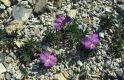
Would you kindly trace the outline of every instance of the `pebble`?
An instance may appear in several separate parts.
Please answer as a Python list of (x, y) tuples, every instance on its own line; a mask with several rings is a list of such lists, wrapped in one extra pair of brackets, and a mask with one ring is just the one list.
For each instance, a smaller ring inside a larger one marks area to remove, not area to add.
[(5, 75), (4, 74), (0, 74), (0, 80), (5, 80)]
[(10, 0), (0, 0), (0, 1), (4, 3), (4, 5), (9, 7), (11, 4)]
[(7, 72), (6, 74), (6, 78), (7, 80), (11, 79), (11, 74)]
[[(30, 75), (28, 80), (35, 80), (38, 78), (42, 78), (38, 80), (53, 80), (53, 78), (59, 80), (69, 80), (69, 77), (70, 78), (74, 78), (74, 79), (75, 80), (80, 80), (80, 77), (82, 73), (89, 77), (87, 80), (99, 80), (100, 76), (98, 75), (103, 75), (107, 73), (109, 73), (108, 77), (112, 77), (117, 78), (115, 77), (120, 76), (122, 77), (124, 73), (123, 70), (123, 66), (120, 67), (121, 62), (122, 63), (121, 59), (115, 60), (117, 61), (112, 61), (111, 57), (108, 57), (107, 51), (109, 50), (109, 45), (105, 42), (104, 42), (107, 37), (111, 40), (111, 35), (109, 36), (108, 32), (104, 31), (101, 30), (103, 30), (99, 23), (100, 23), (101, 19), (100, 16), (106, 13), (111, 13), (109, 12), (116, 14), (115, 17), (118, 17), (119, 14), (116, 13), (111, 6), (111, 0), (96, 0), (98, 1), (88, 0), (83, 1), (75, 0), (66, 0), (67, 2), (68, 3), (64, 3), (65, 0), (53, 0), (58, 2), (54, 3), (56, 2), (51, 2), (47, 0), (26, 0), (28, 1), (22, 0), (18, 0), (17, 3), (12, 3), (12, 5), (7, 7), (3, 1), (4, 4), (0, 4), (0, 9), (3, 9), (3, 14), (5, 15), (1, 15), (2, 17), (6, 16), (11, 18), (11, 15), (13, 18), (11, 22), (11, 19), (8, 25), (4, 27), (8, 33), (17, 30), (15, 29), (21, 30), (20, 32), (24, 33), (24, 37), (22, 38), (30, 39), (32, 36), (35, 41), (41, 42), (44, 37), (45, 33), (46, 30), (50, 28), (50, 30), (54, 28), (49, 26), (54, 26), (54, 21), (56, 14), (67, 15), (68, 15), (72, 18), (74, 18), (78, 19), (77, 23), (79, 23), (78, 27), (79, 29), (83, 29), (84, 32), (87, 29), (91, 31), (88, 33), (92, 33), (96, 31), (99, 33), (100, 38), (104, 38), (101, 42), (100, 46), (98, 46), (98, 51), (96, 51), (96, 56), (92, 57), (87, 57), (91, 59), (87, 60), (80, 60), (80, 58), (75, 59), (76, 63), (75, 62), (72, 66), (68, 60), (62, 60), (67, 62), (60, 63), (54, 66), (54, 69), (49, 69), (47, 70), (39, 68), (39, 64), (35, 64), (36, 61), (33, 60), (30, 65), (25, 67), (25, 66), (20, 69), (18, 67), (19, 62), (14, 61), (13, 59), (17, 59), (15, 55), (7, 50), (7, 54), (8, 52), (10, 54), (5, 57), (9, 57), (6, 64), (5, 63), (6, 71), (0, 74), (0, 78), (5, 73), (6, 78), (13, 80), (19, 80), (23, 77), (23, 73), (21, 73), (21, 71), (29, 74)], [(117, 0), (117, 3), (114, 4), (117, 5), (118, 11), (122, 14), (120, 15), (124, 14), (123, 4), (123, 0)], [(21, 41), (16, 40), (15, 43), (18, 47), (19, 48), (23, 47), (22, 46)], [(44, 13), (44, 9), (45, 9), (47, 8), (53, 11), (52, 13)], [(41, 49), (43, 49), (40, 44), (38, 44), (38, 48), (40, 46)], [(60, 53), (64, 56), (66, 55), (62, 53)], [(70, 53), (69, 49), (67, 53)], [(80, 56), (77, 53), (76, 56)], [(122, 59), (124, 63), (124, 58), (122, 58)], [(33, 14), (34, 12), (38, 14)], [(92, 27), (94, 28), (92, 30), (91, 26)], [(68, 49), (66, 46), (65, 49)], [(63, 64), (63, 63), (67, 63), (68, 64)], [(66, 54), (66, 50), (64, 51)], [(15, 1), (10, 0), (13, 2)], [(118, 24), (118, 20), (117, 23), (115, 24)], [(8, 14), (5, 13), (9, 12), (8, 13)], [(3, 0), (6, 1), (8, 0)], [(65, 13), (68, 12), (67, 14)], [(7, 19), (3, 20), (4, 21)]]
[(31, 15), (32, 11), (33, 10), (29, 8), (25, 8), (24, 6), (19, 7), (17, 6), (13, 6), (12, 9), (12, 13), (13, 17), (15, 20), (24, 21), (25, 22)]
[(101, 38), (104, 38), (104, 34), (105, 36), (104, 32), (100, 32), (99, 35)]
[(63, 74), (65, 78), (69, 78), (69, 75), (67, 71), (64, 71)]
[(124, 4), (124, 0), (116, 0), (118, 4)]
[(7, 33), (10, 33), (16, 30), (17, 30), (17, 34), (18, 33), (24, 28), (23, 23), (22, 21), (16, 20), (12, 20), (14, 21), (10, 22), (10, 25), (9, 25), (5, 28)]
[(67, 80), (62, 73), (58, 73), (60, 74), (55, 74), (53, 78), (53, 79), (58, 80)]
[(117, 75), (122, 77), (124, 73), (123, 69), (121, 68), (117, 70), (116, 73)]
[(72, 9), (68, 11), (68, 16), (72, 17), (70, 18), (75, 18), (77, 13), (77, 10), (76, 9)]
[(7, 71), (6, 70), (6, 69), (2, 63), (0, 63), (0, 74), (1, 74)]
[(3, 10), (6, 8), (3, 4), (0, 4), (0, 9)]
[(117, 5), (117, 10), (123, 17), (124, 13), (124, 4), (122, 5)]
[(82, 66), (83, 66), (83, 63), (79, 60), (78, 62), (77, 60), (77, 65)]
[[(43, 12), (48, 1), (49, 0), (37, 0), (37, 3), (36, 1), (34, 12), (37, 13), (42, 13)], [(41, 6), (41, 4), (42, 4), (42, 5)]]

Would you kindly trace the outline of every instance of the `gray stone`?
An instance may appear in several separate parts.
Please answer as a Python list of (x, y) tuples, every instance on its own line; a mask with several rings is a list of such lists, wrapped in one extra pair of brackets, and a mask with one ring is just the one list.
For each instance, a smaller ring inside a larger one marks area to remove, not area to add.
[(100, 32), (99, 35), (100, 37), (104, 38), (105, 34), (102, 32)]
[[(62, 73), (58, 73), (60, 74), (56, 74), (53, 76), (53, 80), (67, 80)], [(47, 80), (48, 80), (48, 79), (47, 78)]]
[(72, 0), (72, 1), (75, 5), (79, 0)]
[(116, 76), (115, 72), (111, 72), (108, 74), (108, 78), (109, 77), (114, 79), (117, 78), (117, 74)]
[(24, 21), (25, 22), (30, 16), (32, 12), (32, 9), (28, 8), (23, 7), (25, 6), (18, 7), (20, 6), (13, 6), (12, 11), (13, 18), (16, 20)]
[(120, 4), (124, 4), (124, 0), (117, 0), (117, 3)]
[[(42, 13), (43, 12), (48, 1), (49, 0), (36, 0), (36, 3), (35, 7), (34, 12), (38, 13)], [(41, 6), (41, 4), (42, 4), (42, 5)]]
[(11, 74), (7, 72), (6, 75), (6, 79), (9, 80), (11, 78)]
[(78, 59), (77, 63), (79, 66), (83, 66), (83, 63), (79, 60)]
[(89, 3), (93, 2), (93, 0), (87, 0), (88, 4)]
[(64, 0), (54, 0), (54, 6), (57, 7), (61, 7), (62, 3), (66, 1)]
[(124, 5), (117, 5), (117, 8), (116, 9), (118, 13), (120, 13), (123, 17), (124, 13)]
[(109, 68), (111, 65), (111, 61), (105, 61), (107, 62), (103, 65), (107, 68)]
[(12, 57), (7, 56), (6, 58), (6, 62), (9, 63), (13, 62), (14, 60), (13, 61)]
[(2, 4), (0, 4), (0, 9), (4, 10), (6, 7)]
[(11, 5), (11, 1), (9, 0), (0, 0), (0, 1), (4, 3), (4, 5), (9, 6)]
[(116, 72), (117, 75), (119, 76), (123, 76), (124, 73), (122, 69), (118, 69)]
[(6, 69), (2, 63), (0, 63), (0, 74), (6, 72)]
[(70, 76), (73, 76), (73, 70), (69, 70), (68, 72)]
[(4, 74), (0, 74), (0, 80), (5, 80), (5, 75)]

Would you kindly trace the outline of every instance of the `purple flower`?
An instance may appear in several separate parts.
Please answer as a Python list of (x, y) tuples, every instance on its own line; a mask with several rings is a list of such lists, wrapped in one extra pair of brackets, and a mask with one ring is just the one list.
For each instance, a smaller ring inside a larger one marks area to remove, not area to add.
[(48, 52), (44, 52), (40, 54), (40, 62), (45, 66), (43, 67), (49, 68), (54, 66), (57, 62), (57, 57), (53, 54), (55, 53), (51, 52), (47, 51)]
[(88, 37), (89, 40), (93, 43), (98, 45), (100, 42), (100, 40), (98, 34), (94, 33), (92, 35), (91, 33)]
[(95, 50), (98, 45), (100, 42), (100, 40), (98, 34), (94, 33), (95, 34), (91, 34), (86, 38), (81, 41), (81, 43), (84, 47), (86, 49)]
[(60, 31), (67, 22), (68, 24), (71, 20), (72, 19), (68, 16), (57, 16), (54, 22), (55, 22), (54, 28), (56, 31)]
[(68, 16), (67, 15), (63, 21), (63, 25), (64, 24), (71, 22), (71, 17)]
[(85, 39), (81, 41), (82, 45), (86, 48), (85, 49), (95, 50), (96, 49), (96, 45), (92, 43), (89, 39)]

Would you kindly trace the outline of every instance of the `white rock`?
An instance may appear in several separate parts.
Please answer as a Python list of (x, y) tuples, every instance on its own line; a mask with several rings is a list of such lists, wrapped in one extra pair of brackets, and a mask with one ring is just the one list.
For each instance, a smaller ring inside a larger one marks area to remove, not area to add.
[(111, 12), (111, 7), (107, 7), (104, 9), (108, 12)]
[(11, 4), (10, 0), (0, 0), (2, 2), (7, 6), (10, 6)]
[(2, 63), (0, 63), (0, 74), (6, 72), (6, 69)]
[(70, 18), (75, 18), (77, 11), (76, 9), (70, 9), (72, 10), (68, 11), (68, 16), (72, 17)]
[(24, 28), (23, 23), (22, 21), (15, 20), (11, 22), (9, 26), (6, 27), (6, 31), (7, 33), (11, 33), (13, 31), (17, 30), (19, 34), (19, 31), (23, 29)]
[(76, 62), (78, 63), (77, 64), (81, 66), (83, 66), (83, 64), (80, 60)]
[(103, 38), (104, 38), (104, 33), (102, 32), (98, 34), (100, 35), (99, 36)]
[(15, 44), (20, 48), (24, 43), (21, 41), (16, 41)]
[(23, 7), (13, 6), (12, 10), (12, 14), (15, 20), (20, 20), (25, 22), (31, 15), (32, 11), (32, 9), (27, 8)]
[(78, 29), (83, 29), (83, 26), (82, 25), (78, 25)]
[(62, 73), (58, 73), (60, 74), (55, 74), (53, 78), (57, 80), (67, 80)]
[(0, 74), (0, 80), (5, 80), (5, 75), (4, 74)]

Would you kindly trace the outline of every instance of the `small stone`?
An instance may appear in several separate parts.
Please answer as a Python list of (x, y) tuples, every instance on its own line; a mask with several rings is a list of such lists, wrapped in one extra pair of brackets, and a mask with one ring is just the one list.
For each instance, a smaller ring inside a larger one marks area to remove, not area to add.
[(0, 4), (0, 9), (3, 10), (6, 8), (3, 4)]
[(83, 29), (83, 25), (78, 25), (78, 29)]
[(73, 70), (69, 70), (68, 72), (70, 76), (73, 76)]
[(20, 48), (24, 43), (21, 41), (16, 41), (15, 44)]
[(99, 35), (100, 37), (104, 38), (105, 34), (102, 32), (100, 32)]
[(123, 76), (124, 73), (122, 69), (118, 69), (116, 72), (117, 75), (119, 76)]
[(13, 77), (15, 77), (15, 78), (20, 80), (22, 78), (22, 74), (21, 73), (18, 69), (14, 74)]
[[(37, 13), (42, 13), (43, 12), (48, 1), (49, 0), (36, 0), (36, 2), (34, 12)], [(42, 5), (41, 6), (41, 4), (42, 4)]]
[(111, 12), (111, 7), (107, 7), (104, 9), (108, 12)]
[(9, 63), (13, 62), (13, 61), (12, 57), (7, 56), (6, 59), (6, 63)]
[(9, 80), (11, 77), (10, 73), (7, 72), (6, 75), (6, 79)]
[(76, 78), (75, 80), (80, 80), (79, 77), (81, 76), (78, 74), (77, 73)]
[(106, 68), (112, 67), (111, 66), (112, 62), (110, 61), (106, 61), (106, 63), (104, 64)]
[(89, 3), (93, 2), (93, 0), (87, 0), (88, 4)]
[(0, 0), (2, 2), (7, 6), (10, 6), (11, 4), (10, 0)]
[(83, 66), (83, 63), (79, 60), (78, 62), (77, 60), (77, 65), (82, 66)]
[(69, 78), (69, 75), (67, 71), (64, 71), (63, 74), (65, 77), (65, 78)]
[(117, 12), (118, 12), (122, 15), (124, 15), (124, 5), (117, 5), (117, 10), (116, 8)]
[(0, 80), (5, 80), (5, 75), (4, 74), (0, 74)]
[(77, 10), (75, 9), (70, 9), (72, 10), (68, 11), (68, 16), (72, 17), (70, 18), (75, 18), (77, 13)]
[(108, 77), (110, 77), (114, 79), (117, 78), (117, 74), (116, 76), (115, 72), (110, 72), (108, 75)]
[(12, 14), (15, 20), (17, 20), (24, 21), (25, 22), (31, 15), (32, 11), (33, 10), (29, 8), (25, 8), (24, 6), (19, 7), (17, 6), (13, 6), (12, 10)]
[(12, 12), (12, 8), (10, 7), (8, 8), (7, 9), (7, 10), (9, 14), (10, 16)]
[(66, 0), (54, 0), (54, 6), (57, 7), (61, 7), (62, 3), (66, 2), (64, 1)]
[(0, 74), (6, 72), (6, 69), (2, 63), (0, 63)]
[(11, 22), (10, 25), (9, 25), (5, 28), (7, 33), (10, 33), (17, 30), (18, 32), (22, 30), (24, 27), (23, 26), (23, 22), (21, 21), (15, 20)]
[(117, 0), (117, 3), (120, 4), (124, 4), (124, 0)]
[(73, 4), (75, 4), (80, 0), (72, 0)]
[(53, 80), (67, 80), (62, 73), (58, 73), (60, 74), (55, 74), (53, 78)]
[(124, 64), (124, 54), (123, 53), (121, 58), (122, 60), (122, 64)]

